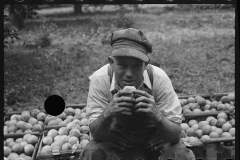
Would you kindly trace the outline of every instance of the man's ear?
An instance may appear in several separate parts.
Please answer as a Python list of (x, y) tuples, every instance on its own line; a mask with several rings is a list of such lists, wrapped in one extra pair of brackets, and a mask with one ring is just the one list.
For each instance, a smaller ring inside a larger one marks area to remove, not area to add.
[(114, 61), (113, 57), (112, 56), (108, 56), (108, 60), (111, 66), (113, 65)]

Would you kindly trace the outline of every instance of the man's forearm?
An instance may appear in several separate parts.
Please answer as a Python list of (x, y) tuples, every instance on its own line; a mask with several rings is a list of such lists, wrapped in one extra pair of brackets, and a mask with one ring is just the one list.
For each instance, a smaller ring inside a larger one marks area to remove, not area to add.
[(102, 141), (108, 134), (110, 130), (112, 121), (113, 118), (109, 116), (105, 115), (105, 114), (103, 111), (102, 114), (95, 120), (89, 125), (92, 136), (94, 140), (98, 141)]
[(164, 140), (173, 144), (178, 143), (180, 139), (181, 133), (181, 126), (179, 124), (172, 122), (169, 120), (164, 116), (160, 113), (159, 113), (157, 117), (153, 120), (155, 125), (161, 133), (163, 140)]

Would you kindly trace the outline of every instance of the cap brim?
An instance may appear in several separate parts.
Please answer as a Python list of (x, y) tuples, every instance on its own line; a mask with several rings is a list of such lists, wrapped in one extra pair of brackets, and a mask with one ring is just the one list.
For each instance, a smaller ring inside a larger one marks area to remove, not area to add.
[(132, 57), (140, 59), (145, 62), (148, 62), (149, 60), (148, 56), (142, 52), (135, 49), (129, 48), (118, 48), (120, 49), (116, 49), (112, 50), (112, 56), (116, 56), (127, 57)]

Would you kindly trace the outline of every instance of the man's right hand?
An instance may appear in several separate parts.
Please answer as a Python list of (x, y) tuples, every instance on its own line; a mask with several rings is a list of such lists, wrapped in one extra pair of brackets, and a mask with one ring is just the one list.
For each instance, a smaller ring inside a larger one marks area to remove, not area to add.
[(108, 118), (116, 116), (123, 112), (131, 112), (131, 106), (132, 108), (134, 101), (135, 103), (135, 97), (134, 99), (131, 95), (131, 91), (121, 90), (119, 91), (113, 96), (113, 100), (104, 111), (104, 116), (105, 118), (110, 117)]

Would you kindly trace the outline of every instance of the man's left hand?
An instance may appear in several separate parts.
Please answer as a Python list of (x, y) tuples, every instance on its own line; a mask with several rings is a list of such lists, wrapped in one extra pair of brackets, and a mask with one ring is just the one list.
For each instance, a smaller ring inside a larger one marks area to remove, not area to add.
[(135, 90), (133, 91), (134, 95), (138, 95), (138, 96), (135, 101), (135, 105), (134, 108), (135, 112), (141, 112), (146, 113), (149, 117), (150, 118), (157, 119), (157, 117), (161, 114), (158, 110), (156, 106), (155, 100), (153, 96), (144, 91), (139, 90)]

